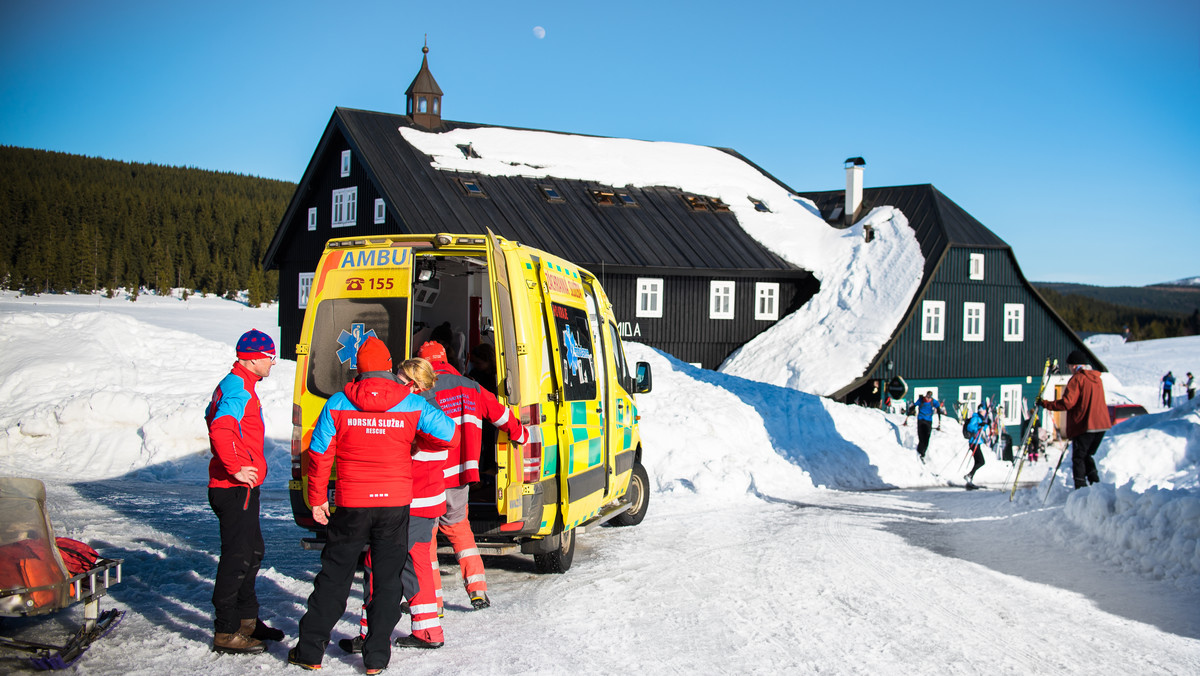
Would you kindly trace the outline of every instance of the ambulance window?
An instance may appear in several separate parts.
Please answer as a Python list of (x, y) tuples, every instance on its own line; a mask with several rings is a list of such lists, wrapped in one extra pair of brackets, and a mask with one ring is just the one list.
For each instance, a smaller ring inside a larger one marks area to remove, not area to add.
[(593, 346), (586, 313), (584, 310), (552, 303), (552, 310), (555, 320), (555, 339), (558, 345), (561, 361), (561, 374), (566, 401), (596, 399), (596, 390)]
[(616, 367), (616, 375), (623, 388), (630, 389), (629, 379), (630, 375), (624, 353), (623, 346), (617, 326), (610, 323), (609, 326), (610, 339)]
[(387, 345), (395, 363), (401, 361), (405, 353), (407, 310), (407, 298), (374, 298), (370, 299), (332, 299), (321, 302), (314, 322), (306, 387), (314, 394), (327, 398), (340, 391), (358, 373), (354, 370), (358, 348), (367, 336), (374, 335)]

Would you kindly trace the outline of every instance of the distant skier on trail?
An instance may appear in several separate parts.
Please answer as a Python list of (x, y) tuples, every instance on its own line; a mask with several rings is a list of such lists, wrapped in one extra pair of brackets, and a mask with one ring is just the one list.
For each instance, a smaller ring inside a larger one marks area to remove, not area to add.
[(973, 482), (973, 478), (978, 469), (986, 463), (981, 448), (987, 441), (991, 425), (986, 405), (980, 404), (976, 412), (967, 423), (967, 430), (970, 434), (969, 449), (974, 459), (974, 464), (972, 468), (964, 477), (967, 489), (979, 488)]
[(1066, 437), (1072, 440), (1072, 462), (1075, 489), (1079, 489), (1100, 481), (1093, 457), (1111, 423), (1106, 403), (1104, 387), (1099, 372), (1092, 369), (1086, 356), (1079, 349), (1071, 352), (1067, 360), (1068, 367), (1073, 373), (1060, 399), (1049, 401), (1038, 399), (1037, 404), (1048, 410), (1067, 411)]
[(933, 413), (938, 412), (938, 429), (940, 429), (941, 417), (945, 412), (943, 404), (934, 398), (932, 391), (928, 391), (916, 401), (906, 416), (903, 424), (906, 426), (912, 409), (916, 409), (918, 441), (917, 450), (920, 460), (924, 462), (933, 426)]
[(1176, 382), (1176, 378), (1171, 371), (1168, 371), (1166, 375), (1162, 378), (1162, 401), (1165, 407), (1170, 408), (1172, 405), (1172, 390)]

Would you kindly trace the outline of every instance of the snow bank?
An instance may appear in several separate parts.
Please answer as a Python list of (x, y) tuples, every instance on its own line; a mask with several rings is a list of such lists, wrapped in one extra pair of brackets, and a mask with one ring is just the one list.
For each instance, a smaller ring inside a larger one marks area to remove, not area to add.
[[(819, 394), (829, 394), (859, 377), (901, 320), (919, 285), (925, 258), (905, 217), (892, 207), (876, 208), (851, 229), (838, 230), (825, 223), (806, 201), (796, 197), (748, 163), (718, 149), (702, 146), (497, 128), (458, 129), (438, 134), (400, 127), (403, 139), (433, 158), (434, 168), (499, 176), (553, 177), (592, 181), (615, 186), (666, 186), (723, 199), (746, 232), (783, 259), (812, 272), (821, 283), (821, 292), (796, 313), (784, 319), (728, 360), (721, 370), (742, 377)], [(867, 245), (862, 234), (865, 225), (875, 227), (875, 240)], [(466, 158), (458, 146), (470, 144), (480, 157)], [(749, 197), (763, 201), (770, 211), (758, 211)], [(835, 349), (839, 359), (828, 359)]]

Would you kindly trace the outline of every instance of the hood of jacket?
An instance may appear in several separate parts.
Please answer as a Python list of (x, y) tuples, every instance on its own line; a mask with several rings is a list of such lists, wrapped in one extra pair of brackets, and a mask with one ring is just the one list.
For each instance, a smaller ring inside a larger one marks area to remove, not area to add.
[(1082, 369), (1075, 374), (1077, 375), (1090, 384), (1095, 385), (1101, 385), (1102, 381), (1101, 372), (1089, 368), (1087, 369)]
[(344, 393), (350, 401), (359, 411), (368, 412), (379, 412), (386, 411), (402, 401), (411, 391), (407, 385), (403, 385), (393, 379), (381, 377), (366, 377), (347, 384), (344, 389)]

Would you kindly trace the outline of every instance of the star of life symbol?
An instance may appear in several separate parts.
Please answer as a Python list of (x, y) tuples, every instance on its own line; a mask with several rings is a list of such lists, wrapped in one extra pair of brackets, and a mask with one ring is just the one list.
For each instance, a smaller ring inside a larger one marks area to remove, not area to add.
[(364, 332), (365, 323), (351, 323), (351, 331), (342, 330), (337, 340), (342, 347), (336, 352), (341, 363), (349, 363), (349, 368), (357, 369), (357, 353), (362, 342), (369, 337), (377, 337), (373, 329)]
[(590, 350), (579, 346), (569, 326), (566, 326), (563, 332), (563, 345), (568, 368), (572, 376), (578, 377), (583, 382), (587, 382), (587, 374), (582, 373), (581, 359), (591, 360), (591, 354)]

